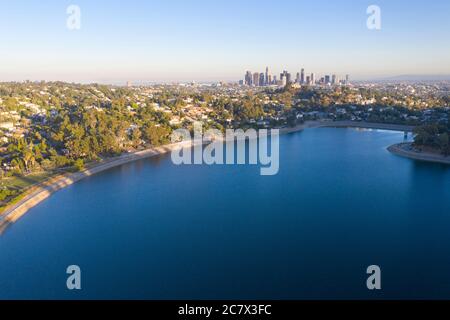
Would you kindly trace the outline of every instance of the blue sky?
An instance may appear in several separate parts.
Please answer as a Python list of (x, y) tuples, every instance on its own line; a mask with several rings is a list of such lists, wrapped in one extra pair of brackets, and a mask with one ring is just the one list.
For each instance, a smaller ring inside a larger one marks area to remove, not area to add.
[[(450, 0), (413, 1), (399, 0), (339, 0), (319, 1), (287, 0), (190, 0), (137, 0), (119, 1), (89, 0), (55, 1), (0, 0), (0, 81), (19, 80), (59, 80), (81, 82), (123, 83), (128, 80), (136, 82), (240, 80), (246, 70), (261, 71), (268, 65), (274, 74), (286, 69), (295, 74), (302, 67), (319, 75), (327, 73), (348, 74), (357, 79), (383, 77), (407, 74), (450, 74)], [(71, 31), (66, 28), (66, 9), (73, 3), (81, 8), (81, 30)], [(381, 30), (375, 31), (366, 28), (367, 7), (373, 4), (380, 6), (382, 21)]]

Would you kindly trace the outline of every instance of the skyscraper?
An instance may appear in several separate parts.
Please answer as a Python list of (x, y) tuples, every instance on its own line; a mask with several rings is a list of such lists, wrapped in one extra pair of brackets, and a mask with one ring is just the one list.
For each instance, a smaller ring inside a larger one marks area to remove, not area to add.
[(297, 72), (295, 81), (296, 83), (300, 83), (300, 74), (301, 73)]
[(309, 85), (310, 85), (311, 80), (310, 77), (311, 76), (306, 76), (306, 84)]
[(301, 72), (300, 83), (303, 84), (305, 83), (305, 71), (302, 67)]
[(269, 81), (269, 69), (267, 66), (266, 69), (265, 78), (264, 85), (268, 85), (270, 84)]
[(286, 73), (286, 80), (287, 84), (288, 84), (292, 83), (291, 74), (287, 72)]
[(337, 77), (334, 73), (332, 76), (332, 80), (331, 81), (332, 85), (336, 85), (337, 83)]
[(283, 73), (280, 74), (280, 80), (282, 81), (282, 85), (285, 86), (287, 84), (291, 83), (291, 74), (287, 72), (289, 71), (284, 70)]
[(251, 71), (247, 71), (245, 77), (245, 84), (249, 86), (251, 86), (253, 84), (253, 80)]
[(315, 74), (313, 73), (311, 73), (311, 84), (314, 85), (316, 80), (315, 78)]
[(330, 76), (329, 75), (325, 75), (324, 79), (324, 83), (326, 84), (330, 84), (331, 83), (330, 78)]
[(260, 73), (259, 80), (259, 85), (261, 86), (265, 86), (266, 84), (264, 83), (266, 83), (265, 79), (265, 75), (264, 73)]
[(280, 78), (281, 84), (282, 86), (286, 86), (287, 82), (287, 76), (286, 78), (287, 74), (286, 76), (287, 72), (285, 70), (284, 72), (280, 74)]
[(257, 72), (253, 74), (253, 85), (255, 86), (259, 86), (259, 72), (258, 74)]
[(345, 84), (348, 85), (349, 83), (349, 74), (347, 74), (346, 77)]

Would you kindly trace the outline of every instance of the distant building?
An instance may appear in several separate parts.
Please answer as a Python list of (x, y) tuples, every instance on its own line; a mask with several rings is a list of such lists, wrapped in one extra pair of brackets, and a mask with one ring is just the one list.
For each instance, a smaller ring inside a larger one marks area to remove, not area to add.
[(283, 73), (280, 74), (281, 85), (285, 86), (287, 84), (291, 83), (291, 74), (289, 73), (285, 70), (284, 69)]
[(332, 80), (331, 81), (332, 85), (336, 85), (337, 83), (337, 77), (334, 73), (332, 76)]
[(253, 85), (255, 86), (259, 86), (259, 73), (254, 73), (253, 76)]
[(266, 85), (265, 76), (265, 74), (264, 73), (260, 73), (259, 80), (259, 85), (262, 86)]
[(251, 71), (247, 71), (245, 77), (245, 84), (248, 86), (252, 86), (253, 84), (253, 76)]
[(330, 84), (331, 83), (331, 79), (329, 75), (325, 75), (324, 80), (324, 84)]
[(315, 74), (313, 73), (312, 72), (310, 78), (311, 76), (311, 84), (313, 84), (314, 86), (316, 79), (315, 78)]
[(301, 72), (300, 79), (300, 83), (303, 84), (305, 83), (305, 71), (302, 67)]
[(288, 73), (286, 75), (286, 80), (288, 84), (291, 83), (292, 83), (291, 75), (292, 74)]
[(268, 85), (270, 84), (269, 77), (269, 69), (267, 66), (266, 69), (265, 78), (264, 85)]
[(281, 73), (280, 76), (280, 82), (282, 86), (286, 86), (287, 82), (286, 76), (285, 73)]
[(307, 76), (306, 79), (306, 84), (309, 85), (311, 84), (311, 81), (310, 76)]

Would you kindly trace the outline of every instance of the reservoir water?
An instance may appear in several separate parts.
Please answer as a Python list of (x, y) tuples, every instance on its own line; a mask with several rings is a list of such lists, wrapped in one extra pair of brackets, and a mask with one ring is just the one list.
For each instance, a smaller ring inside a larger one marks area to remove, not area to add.
[[(389, 145), (403, 141), (403, 133), (373, 130), (319, 128), (280, 137), (280, 170), (277, 176), (261, 176), (258, 166), (175, 166), (168, 155), (137, 162), (107, 171), (84, 180), (58, 192), (32, 210), (0, 236), (0, 298), (51, 299), (130, 298), (153, 299), (357, 299), (450, 298), (450, 166), (419, 162), (392, 155), (386, 149)], [(371, 265), (380, 265), (382, 274), (382, 291), (369, 291), (366, 286), (366, 268)], [(82, 291), (69, 291), (66, 287), (66, 267), (77, 264), (81, 268)]]

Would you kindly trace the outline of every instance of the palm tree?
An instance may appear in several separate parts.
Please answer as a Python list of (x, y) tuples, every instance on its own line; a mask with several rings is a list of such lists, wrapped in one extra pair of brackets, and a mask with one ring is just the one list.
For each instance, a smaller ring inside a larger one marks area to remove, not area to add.
[(23, 149), (22, 156), (25, 165), (25, 169), (27, 173), (29, 173), (31, 168), (34, 166), (35, 158), (33, 151), (33, 146), (31, 142), (29, 145), (28, 145)]

